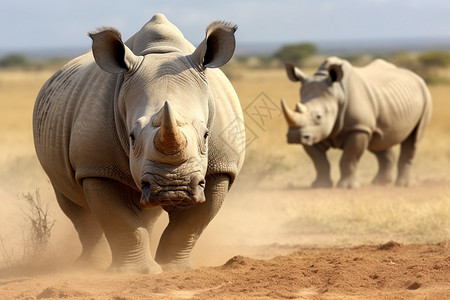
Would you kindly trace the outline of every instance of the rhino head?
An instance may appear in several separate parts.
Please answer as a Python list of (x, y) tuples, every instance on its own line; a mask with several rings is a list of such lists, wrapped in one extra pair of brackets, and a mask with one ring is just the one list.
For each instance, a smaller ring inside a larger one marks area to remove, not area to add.
[[(115, 123), (122, 146), (129, 155), (129, 168), (136, 186), (141, 192), (141, 204), (145, 206), (188, 206), (205, 201), (205, 178), (208, 162), (208, 151), (209, 129), (215, 113), (212, 91), (208, 85), (205, 70), (222, 66), (232, 57), (235, 47), (234, 33), (237, 27), (220, 22), (214, 22), (206, 29), (206, 37), (196, 49), (191, 46), (192, 53), (187, 54), (171, 44), (174, 39), (169, 37), (169, 43), (148, 49), (144, 53), (136, 54), (121, 40), (120, 32), (112, 28), (104, 28), (90, 35), (93, 41), (92, 49), (95, 60), (99, 67), (109, 73), (116, 74), (118, 79), (115, 89)], [(158, 16), (158, 22), (166, 26), (162, 16)], [(163, 40), (163, 36), (159, 35), (157, 40)]]
[(340, 104), (344, 101), (344, 94), (340, 83), (343, 77), (343, 69), (341, 63), (327, 60), (313, 76), (308, 76), (290, 62), (285, 64), (287, 74), (290, 80), (296, 82), (301, 82), (301, 87), (300, 92), (301, 102), (297, 103), (294, 110), (289, 109), (283, 99), (281, 101), (281, 106), (286, 120), (289, 127), (287, 135), (288, 143), (298, 143), (310, 146), (324, 140), (330, 136), (335, 125)]

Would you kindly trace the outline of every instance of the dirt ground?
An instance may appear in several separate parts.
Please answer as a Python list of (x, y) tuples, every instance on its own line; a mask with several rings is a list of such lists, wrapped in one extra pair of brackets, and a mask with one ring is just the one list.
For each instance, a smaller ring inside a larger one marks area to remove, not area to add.
[[(241, 100), (246, 119), (248, 140), (246, 160), (244, 167), (221, 210), (202, 235), (192, 254), (192, 260), (197, 269), (192, 271), (145, 275), (108, 274), (103, 271), (96, 273), (73, 269), (73, 262), (80, 253), (80, 246), (73, 227), (57, 206), (49, 183), (34, 154), (31, 130), (31, 112), (36, 94), (51, 72), (0, 72), (0, 202), (0, 299), (319, 299), (450, 299), (450, 175), (450, 113), (448, 101), (450, 86), (430, 87), (435, 108), (432, 121), (420, 146), (413, 168), (415, 184), (412, 188), (382, 187), (369, 185), (376, 172), (376, 159), (365, 153), (357, 170), (363, 186), (357, 190), (327, 189), (308, 189), (314, 175), (313, 166), (300, 147), (287, 145), (285, 139), (286, 126), (279, 110), (263, 120), (252, 117), (253, 108), (276, 105), (282, 96), (292, 105), (297, 101), (298, 87), (287, 80), (282, 70), (254, 70), (229, 74)], [(5, 255), (12, 259), (21, 257), (24, 207), (21, 195), (37, 189), (56, 221), (47, 255), (33, 262), (7, 261)], [(333, 180), (337, 182), (340, 151), (335, 150), (330, 153)], [(152, 240), (152, 252), (168, 219), (163, 217), (158, 221)]]
[(450, 294), (450, 250), (449, 243), (406, 245), (391, 241), (377, 246), (363, 246), (339, 248), (313, 248), (291, 247), (291, 254), (279, 256), (269, 260), (260, 260), (242, 256), (234, 256), (221, 266), (213, 267), (204, 267), (193, 271), (166, 273), (159, 275), (113, 275), (57, 272), (57, 273), (22, 276), (5, 276), (0, 279), (0, 295), (2, 299), (141, 299), (447, 299)]

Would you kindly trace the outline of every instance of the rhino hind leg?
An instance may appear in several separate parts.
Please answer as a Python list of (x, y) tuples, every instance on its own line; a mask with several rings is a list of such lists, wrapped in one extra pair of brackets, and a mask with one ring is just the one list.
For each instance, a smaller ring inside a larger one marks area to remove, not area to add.
[(88, 178), (83, 180), (83, 187), (88, 204), (93, 213), (98, 220), (104, 232), (110, 246), (112, 257), (112, 262), (109, 268), (110, 271), (124, 273), (159, 273), (162, 271), (160, 266), (154, 260), (151, 255), (150, 248), (150, 240), (146, 225), (141, 219), (142, 212), (138, 205), (140, 197), (139, 193), (120, 183), (106, 178)]
[(391, 148), (381, 151), (373, 151), (377, 159), (379, 167), (378, 172), (374, 179), (373, 179), (372, 183), (378, 185), (386, 185), (390, 184), (394, 182), (394, 175), (393, 173), (395, 165), (395, 154), (393, 148)]
[(162, 235), (158, 247), (155, 259), (164, 271), (188, 270), (193, 268), (190, 259), (190, 254), (197, 240), (203, 231), (219, 210), (228, 191), (230, 179), (228, 175), (224, 174), (207, 175), (205, 191), (206, 202), (187, 208), (176, 207), (170, 208), (166, 208), (169, 214), (169, 223)]
[(78, 266), (83, 268), (87, 267), (95, 269), (103, 269), (107, 267), (110, 261), (110, 254), (109, 247), (102, 229), (95, 218), (89, 210), (76, 204), (67, 198), (55, 188), (56, 198), (62, 210), (72, 222), (78, 234), (82, 247), (82, 252), (76, 262)]
[(396, 185), (399, 186), (407, 187), (412, 185), (411, 174), (411, 168), (413, 159), (415, 155), (417, 143), (417, 127), (410, 135), (406, 140), (401, 143), (400, 154), (398, 162), (398, 173), (396, 181)]

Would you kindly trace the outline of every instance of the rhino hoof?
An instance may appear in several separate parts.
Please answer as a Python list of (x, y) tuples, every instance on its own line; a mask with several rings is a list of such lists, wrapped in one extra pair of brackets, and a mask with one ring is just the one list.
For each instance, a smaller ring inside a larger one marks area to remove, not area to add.
[(372, 184), (377, 185), (384, 186), (392, 184), (394, 180), (393, 179), (393, 178), (377, 176), (372, 180)]
[(173, 263), (161, 264), (162, 270), (165, 272), (184, 271), (193, 270), (194, 268), (190, 262), (188, 263)]
[(333, 182), (330, 180), (316, 180), (312, 183), (311, 187), (314, 188), (332, 188), (333, 186)]
[(338, 183), (337, 187), (338, 186), (340, 188), (355, 189), (360, 187), (360, 183), (356, 180), (352, 179), (341, 179)]
[(411, 187), (413, 184), (410, 180), (402, 179), (397, 179), (395, 185), (399, 187)]
[(115, 273), (119, 273), (146, 274), (155, 274), (162, 273), (162, 268), (155, 262), (151, 262), (146, 264), (132, 265), (125, 265), (115, 266), (111, 265), (108, 269), (108, 272)]

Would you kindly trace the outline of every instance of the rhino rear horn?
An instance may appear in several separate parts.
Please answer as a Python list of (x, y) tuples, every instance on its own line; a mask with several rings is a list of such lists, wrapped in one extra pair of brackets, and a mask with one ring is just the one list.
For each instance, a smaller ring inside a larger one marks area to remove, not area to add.
[(161, 122), (160, 127), (157, 133), (156, 133), (154, 142), (155, 148), (163, 154), (172, 155), (176, 154), (182, 151), (186, 147), (187, 143), (186, 138), (179, 128), (177, 122), (176, 115), (167, 100), (164, 105), (158, 113), (161, 118)]
[(309, 111), (307, 106), (302, 103), (298, 102), (296, 105), (295, 111), (301, 113), (307, 113)]
[(296, 120), (295, 112), (289, 108), (287, 106), (284, 100), (285, 99), (281, 99), (281, 104), (282, 110), (286, 120), (289, 127), (294, 128), (298, 127)]

